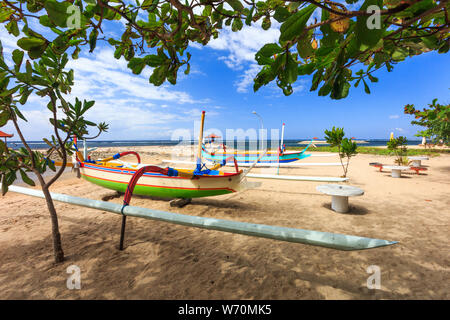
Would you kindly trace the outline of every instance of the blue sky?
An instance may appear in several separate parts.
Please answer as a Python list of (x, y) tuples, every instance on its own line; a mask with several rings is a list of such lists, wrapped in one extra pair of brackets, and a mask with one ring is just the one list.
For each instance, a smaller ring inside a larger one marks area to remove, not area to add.
[[(450, 102), (450, 59), (448, 54), (426, 53), (397, 64), (392, 72), (381, 70), (376, 72), (379, 82), (370, 84), (371, 94), (366, 94), (361, 86), (351, 89), (349, 96), (342, 100), (332, 100), (328, 97), (318, 97), (316, 92), (309, 92), (310, 77), (299, 78), (291, 96), (285, 97), (279, 88), (271, 84), (254, 93), (252, 88), (253, 78), (259, 70), (253, 59), (255, 52), (266, 43), (277, 41), (279, 25), (274, 25), (268, 31), (264, 31), (258, 26), (245, 27), (240, 33), (233, 33), (225, 28), (218, 38), (205, 47), (195, 44), (189, 50), (191, 54), (191, 74), (187, 76), (180, 72), (177, 85), (164, 84), (160, 87), (155, 87), (147, 81), (152, 71), (147, 67), (140, 76), (133, 75), (126, 67), (126, 61), (113, 59), (113, 51), (107, 43), (99, 43), (94, 53), (89, 54), (86, 49), (79, 59), (69, 63), (75, 72), (75, 85), (70, 99), (78, 98), (97, 101), (87, 118), (96, 122), (104, 121), (110, 124), (110, 131), (101, 136), (100, 140), (170, 139), (175, 129), (194, 130), (194, 121), (199, 120), (201, 110), (206, 110), (206, 128), (216, 128), (224, 134), (226, 129), (241, 129), (259, 128), (259, 120), (250, 112), (255, 111), (263, 117), (265, 128), (280, 128), (282, 123), (286, 123), (286, 139), (298, 139), (323, 136), (323, 131), (334, 126), (344, 127), (347, 136), (361, 138), (388, 138), (391, 132), (411, 138), (421, 128), (410, 125), (412, 117), (403, 114), (404, 104), (412, 103), (422, 108), (434, 98), (438, 98), (440, 102)], [(37, 96), (31, 96), (28, 103), (21, 108), (30, 122), (23, 124), (25, 136), (31, 140), (38, 140), (49, 135), (48, 113), (45, 102)], [(7, 56), (14, 48), (16, 39), (7, 34), (2, 26), (1, 39)], [(115, 26), (105, 25), (104, 30), (107, 37), (117, 35), (123, 25), (117, 22)], [(1, 130), (14, 133), (13, 125), (9, 124)], [(35, 31), (42, 32), (42, 27), (35, 25)]]

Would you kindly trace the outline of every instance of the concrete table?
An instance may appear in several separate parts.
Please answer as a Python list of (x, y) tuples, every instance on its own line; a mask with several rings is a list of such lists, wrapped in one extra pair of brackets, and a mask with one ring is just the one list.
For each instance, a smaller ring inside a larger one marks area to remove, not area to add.
[(421, 160), (427, 160), (430, 158), (423, 156), (410, 156), (407, 158), (413, 161), (413, 162), (412, 166), (416, 167), (420, 167), (421, 165)]
[(401, 171), (405, 170), (409, 170), (411, 168), (408, 166), (385, 166), (382, 168), (391, 169), (391, 176), (394, 178), (400, 178), (401, 176)]
[(325, 185), (320, 185), (316, 187), (317, 191), (327, 194), (332, 196), (332, 203), (331, 208), (335, 211), (341, 213), (348, 212), (349, 208), (348, 207), (348, 196), (360, 196), (364, 194), (363, 190), (357, 187), (344, 185), (332, 184), (327, 184)]

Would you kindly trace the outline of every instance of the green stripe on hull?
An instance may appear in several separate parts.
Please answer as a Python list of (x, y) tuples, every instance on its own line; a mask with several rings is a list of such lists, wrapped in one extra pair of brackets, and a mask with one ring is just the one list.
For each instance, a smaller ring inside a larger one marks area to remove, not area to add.
[[(227, 189), (209, 190), (187, 189), (166, 188), (162, 187), (156, 187), (144, 186), (136, 185), (134, 189), (133, 194), (141, 195), (146, 196), (151, 196), (167, 198), (192, 198), (213, 196), (231, 193), (232, 191)], [(119, 191), (124, 193), (126, 192), (127, 184), (123, 183), (107, 181), (102, 179), (94, 178), (83, 175), (82, 174), (82, 178), (90, 182), (95, 184), (112, 190)]]

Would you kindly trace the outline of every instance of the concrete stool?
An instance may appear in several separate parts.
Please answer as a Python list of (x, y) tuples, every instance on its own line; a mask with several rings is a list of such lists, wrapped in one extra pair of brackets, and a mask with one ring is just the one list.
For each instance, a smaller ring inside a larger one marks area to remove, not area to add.
[(421, 167), (421, 161), (423, 160), (427, 160), (430, 158), (423, 156), (410, 156), (407, 158), (413, 161), (412, 166), (415, 167)]
[(408, 166), (384, 166), (384, 168), (389, 169), (391, 169), (391, 176), (394, 178), (400, 178), (401, 176), (401, 171), (405, 170), (409, 170), (411, 168)]
[(360, 196), (364, 194), (363, 190), (357, 187), (344, 185), (332, 184), (328, 184), (326, 185), (320, 185), (316, 187), (317, 191), (327, 194), (332, 196), (332, 203), (331, 208), (335, 211), (341, 213), (348, 212), (349, 208), (348, 207), (348, 196)]

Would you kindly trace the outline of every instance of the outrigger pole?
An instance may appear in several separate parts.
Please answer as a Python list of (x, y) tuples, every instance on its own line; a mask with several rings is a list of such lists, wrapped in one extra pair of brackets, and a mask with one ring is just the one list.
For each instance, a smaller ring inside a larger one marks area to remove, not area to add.
[[(348, 235), (307, 230), (250, 223), (212, 218), (193, 216), (138, 207), (132, 206), (124, 206), (117, 204), (108, 202), (77, 197), (63, 194), (51, 193), (52, 200), (73, 204), (84, 207), (96, 209), (124, 215), (172, 223), (174, 224), (233, 233), (245, 235), (318, 246), (341, 250), (360, 250), (391, 245), (398, 242)], [(45, 198), (43, 192), (38, 190), (15, 186), (9, 186), (9, 190), (13, 192), (29, 195), (41, 198)]]

